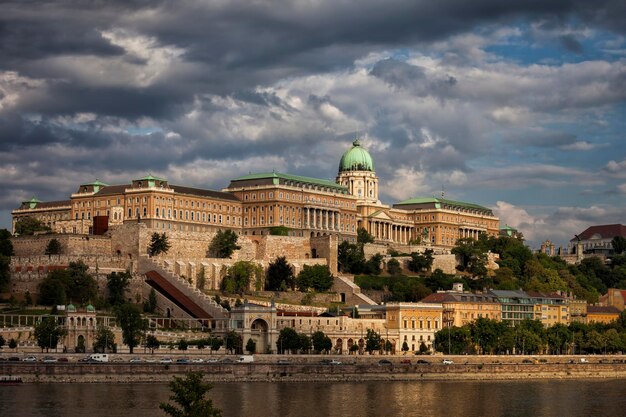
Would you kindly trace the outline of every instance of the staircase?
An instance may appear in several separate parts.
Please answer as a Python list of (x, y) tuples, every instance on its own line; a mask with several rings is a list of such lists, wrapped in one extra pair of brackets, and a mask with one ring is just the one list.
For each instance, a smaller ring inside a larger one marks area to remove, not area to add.
[(211, 298), (172, 271), (168, 269), (161, 263), (145, 255), (141, 255), (138, 261), (138, 273), (146, 276), (148, 284), (181, 307), (189, 315), (196, 318), (227, 318), (229, 312)]
[(342, 274), (338, 274), (335, 278), (333, 285), (333, 290), (339, 293), (345, 293), (345, 300), (346, 304), (352, 304), (359, 305), (363, 304), (370, 305), (378, 305), (375, 301), (361, 293), (360, 287), (353, 282), (353, 276)]

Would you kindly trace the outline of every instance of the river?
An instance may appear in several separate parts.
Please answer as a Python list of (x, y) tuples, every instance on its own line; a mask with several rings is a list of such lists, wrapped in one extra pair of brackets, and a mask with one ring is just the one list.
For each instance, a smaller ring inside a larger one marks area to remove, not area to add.
[[(321, 416), (341, 417), (438, 416), (488, 417), (505, 416), (515, 417), (580, 416), (622, 416), (626, 409), (626, 380), (523, 380), (519, 381), (430, 381), (408, 382), (317, 383), (218, 383), (210, 393), (215, 405), (223, 410), (223, 416), (259, 417), (268, 416), (294, 417)], [(167, 384), (24, 384), (17, 386), (0, 386), (0, 415), (26, 417), (111, 417), (116, 416), (149, 417), (166, 416), (157, 408), (160, 402), (167, 401), (170, 394)]]

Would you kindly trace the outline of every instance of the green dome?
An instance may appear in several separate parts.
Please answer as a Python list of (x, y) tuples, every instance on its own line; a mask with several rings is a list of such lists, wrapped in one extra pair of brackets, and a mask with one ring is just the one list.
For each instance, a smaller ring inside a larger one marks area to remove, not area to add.
[(89, 312), (95, 312), (95, 307), (90, 304), (86, 307), (86, 311)]
[(368, 151), (363, 148), (358, 140), (355, 140), (351, 149), (350, 149), (344, 153), (340, 161), (339, 168), (339, 172), (350, 171), (374, 171), (373, 161)]
[(66, 308), (66, 311), (69, 312), (76, 312), (76, 308), (73, 304), (69, 304)]

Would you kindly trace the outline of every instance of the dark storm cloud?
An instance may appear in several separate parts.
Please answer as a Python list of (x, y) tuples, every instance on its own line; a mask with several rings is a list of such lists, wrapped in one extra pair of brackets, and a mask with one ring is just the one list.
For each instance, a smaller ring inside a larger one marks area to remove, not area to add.
[(563, 47), (569, 51), (578, 54), (584, 53), (584, 49), (581, 43), (572, 35), (564, 35), (560, 37), (560, 41)]

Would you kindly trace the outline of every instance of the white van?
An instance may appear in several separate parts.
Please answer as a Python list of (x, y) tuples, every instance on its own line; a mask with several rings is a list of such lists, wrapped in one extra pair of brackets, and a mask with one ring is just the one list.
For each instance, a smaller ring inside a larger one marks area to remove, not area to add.
[(254, 362), (254, 358), (253, 355), (241, 355), (237, 360), (238, 363), (250, 363)]
[(90, 362), (91, 361), (100, 362), (109, 362), (109, 355), (107, 354), (91, 354), (89, 357)]

